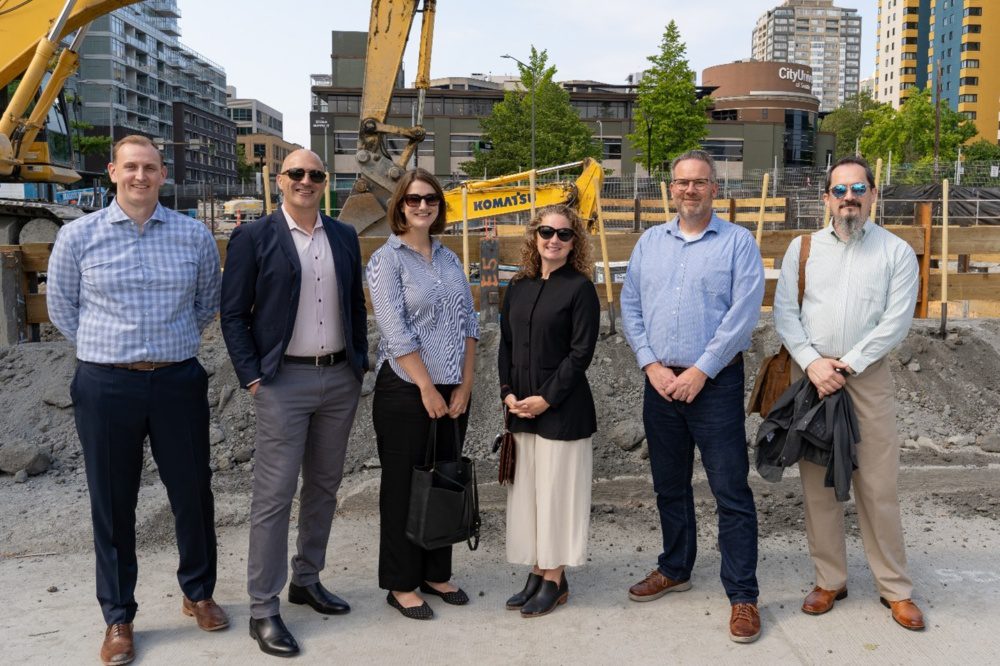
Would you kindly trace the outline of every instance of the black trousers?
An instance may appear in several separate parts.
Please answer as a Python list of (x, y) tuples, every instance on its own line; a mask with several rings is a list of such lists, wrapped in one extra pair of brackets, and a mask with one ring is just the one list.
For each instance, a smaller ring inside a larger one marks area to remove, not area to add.
[(180, 559), (176, 577), (185, 596), (196, 602), (213, 596), (216, 579), (216, 540), (209, 454), (207, 374), (195, 358), (152, 371), (137, 371), (79, 362), (71, 388), (77, 431), (82, 445), (91, 504), (96, 559), (97, 593), (106, 624), (131, 623), (138, 609), (134, 596), (137, 577), (135, 514), (142, 468), (143, 444), (147, 436), (173, 512)]
[[(401, 379), (385, 361), (377, 375), (373, 398), (373, 419), (381, 468), (380, 513), (379, 587), (386, 590), (412, 591), (423, 582), (447, 582), (451, 577), (452, 546), (427, 551), (413, 543), (404, 535), (408, 516), (412, 468), (425, 462), (428, 435), (434, 423), (425, 410), (418, 386)], [(437, 423), (437, 456), (439, 460), (456, 460), (461, 453), (461, 441), (456, 442), (453, 420), (444, 416)], [(439, 384), (437, 388), (447, 403), (455, 386)], [(460, 437), (464, 440), (468, 417), (468, 411), (458, 418)]]

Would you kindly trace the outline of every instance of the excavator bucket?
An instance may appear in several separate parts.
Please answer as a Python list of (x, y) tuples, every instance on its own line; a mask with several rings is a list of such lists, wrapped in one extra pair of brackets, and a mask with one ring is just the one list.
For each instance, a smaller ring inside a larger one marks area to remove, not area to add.
[(345, 202), (344, 206), (340, 212), (339, 219), (344, 222), (352, 225), (360, 236), (387, 235), (388, 226), (385, 205), (371, 192), (358, 193), (353, 191)]

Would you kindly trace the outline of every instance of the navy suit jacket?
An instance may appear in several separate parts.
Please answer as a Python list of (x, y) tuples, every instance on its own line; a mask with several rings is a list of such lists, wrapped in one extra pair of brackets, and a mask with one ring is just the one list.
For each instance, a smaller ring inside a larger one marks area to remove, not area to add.
[[(301, 279), (301, 267), (296, 248), (285, 218), (280, 208), (273, 213), (254, 222), (236, 227), (229, 239), (222, 284), (221, 309), (221, 329), (236, 373), (242, 387), (259, 378), (264, 385), (273, 379), (281, 364), (292, 334), (298, 307)], [(340, 296), (340, 308), (347, 360), (360, 382), (368, 367), (367, 315), (362, 280), (361, 252), (356, 230), (351, 226), (321, 214), (322, 223), (331, 246)]]

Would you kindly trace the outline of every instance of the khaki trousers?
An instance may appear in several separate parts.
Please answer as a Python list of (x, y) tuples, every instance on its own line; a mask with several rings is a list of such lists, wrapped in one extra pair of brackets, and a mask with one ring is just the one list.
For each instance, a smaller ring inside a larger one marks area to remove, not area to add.
[(565, 566), (580, 566), (586, 562), (591, 500), (592, 462), (592, 437), (570, 441), (551, 440), (529, 433), (515, 433), (516, 467), (514, 484), (508, 488), (507, 509), (507, 557), (509, 562), (549, 569)]
[[(858, 468), (852, 476), (852, 486), (865, 553), (880, 595), (891, 602), (911, 598), (912, 582), (906, 571), (906, 558), (897, 490), (899, 451), (893, 383), (888, 363), (883, 359), (868, 367), (864, 372), (847, 379), (846, 388), (852, 400), (860, 429), (861, 440), (857, 446)], [(802, 460), (799, 465), (803, 490), (808, 543), (816, 574), (816, 585), (826, 590), (838, 590), (847, 584), (847, 562), (844, 526), (844, 506), (835, 500), (833, 488), (824, 487), (825, 467)], [(793, 363), (791, 380), (796, 381), (804, 374)]]

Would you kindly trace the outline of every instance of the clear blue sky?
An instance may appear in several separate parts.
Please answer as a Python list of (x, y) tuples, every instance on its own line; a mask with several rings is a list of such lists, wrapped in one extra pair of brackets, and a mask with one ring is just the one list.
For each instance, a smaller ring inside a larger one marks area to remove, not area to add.
[[(780, 4), (780, 0), (579, 0), (570, 1), (508, 0), (488, 3), (482, 0), (440, 0), (437, 5), (432, 60), (432, 78), (476, 73), (515, 74), (513, 63), (499, 57), (506, 52), (526, 61), (531, 45), (548, 50), (550, 63), (558, 67), (557, 79), (592, 79), (610, 83), (623, 83), (626, 75), (646, 68), (646, 56), (655, 53), (667, 22), (675, 19), (688, 49), (689, 62), (699, 76), (703, 68), (749, 57), (752, 29), (761, 13)], [(370, 8), (369, 0), (295, 0), (283, 3), (247, 0), (238, 3), (180, 0), (182, 41), (226, 68), (228, 83), (237, 87), (238, 96), (256, 98), (284, 113), (286, 139), (308, 146), (309, 74), (330, 72), (330, 33), (335, 30), (367, 31)], [(876, 0), (835, 0), (835, 6), (859, 8), (863, 22), (861, 76), (868, 77), (874, 70)], [(418, 38), (414, 30), (404, 59), (407, 86), (414, 80)]]

